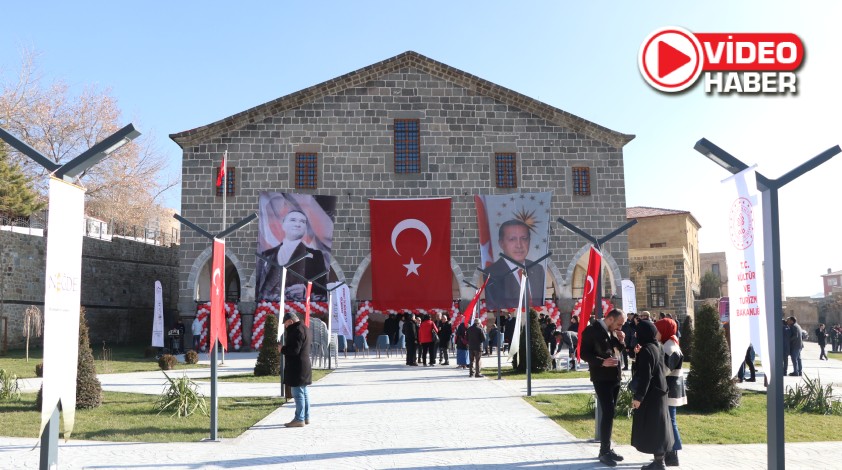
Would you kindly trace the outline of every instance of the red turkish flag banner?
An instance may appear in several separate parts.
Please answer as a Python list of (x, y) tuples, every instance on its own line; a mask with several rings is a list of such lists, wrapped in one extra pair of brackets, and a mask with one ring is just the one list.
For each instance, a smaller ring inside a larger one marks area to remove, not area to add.
[(211, 283), (210, 328), (209, 326), (210, 345), (209, 350), (215, 347), (218, 338), (223, 348), (227, 351), (227, 341), (226, 320), (224, 307), (225, 299), (225, 240), (214, 239)]
[[(597, 283), (601, 267), (602, 255), (597, 249), (591, 246), (589, 256), (587, 275), (585, 282), (581, 311), (579, 319), (578, 332), (579, 338), (581, 338), (584, 330), (589, 323), (590, 318), (594, 308), (597, 297)], [(580, 360), (580, 348), (577, 347), (576, 355), (578, 360)]]
[(313, 282), (308, 282), (306, 287), (305, 308), (305, 314), (304, 324), (307, 328), (310, 326), (311, 296)]
[(450, 265), (450, 242), (451, 198), (436, 198), (434, 199), (370, 200), (372, 292), (372, 302), (376, 310), (397, 309), (426, 309), (433, 308), (450, 309), (452, 305), (452, 275)]
[(466, 328), (469, 327), (473, 317), (475, 308), (477, 304), (482, 293), (492, 277), (488, 276), (485, 281), (482, 285), (477, 291), (475, 295), (472, 300), (467, 307), (464, 316), (464, 323)]

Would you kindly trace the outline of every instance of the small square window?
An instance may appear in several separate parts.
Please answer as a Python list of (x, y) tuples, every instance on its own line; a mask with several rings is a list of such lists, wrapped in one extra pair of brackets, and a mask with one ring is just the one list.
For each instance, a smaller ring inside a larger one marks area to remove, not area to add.
[(217, 182), (219, 168), (217, 168), (217, 172), (214, 173), (214, 183), (216, 190), (216, 197), (222, 197), (223, 193), (223, 185), (226, 189), (226, 197), (235, 196), (235, 167), (230, 166), (226, 168), (225, 180), (222, 185), (216, 187), (216, 180)]
[(394, 119), (394, 141), (395, 173), (420, 173), (420, 121), (417, 119)]
[(517, 188), (516, 159), (516, 154), (512, 153), (495, 153), (495, 164), (496, 186), (499, 188)]
[(589, 167), (573, 167), (573, 191), (574, 195), (587, 196), (591, 194), (590, 175), (590, 171)]
[(295, 187), (298, 189), (316, 189), (318, 181), (318, 154), (314, 153), (296, 153), (295, 158)]

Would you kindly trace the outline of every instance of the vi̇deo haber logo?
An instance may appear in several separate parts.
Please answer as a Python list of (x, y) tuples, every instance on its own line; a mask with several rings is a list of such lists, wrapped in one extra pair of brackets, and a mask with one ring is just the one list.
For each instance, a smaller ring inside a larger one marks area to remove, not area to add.
[(799, 37), (791, 33), (693, 33), (679, 27), (665, 27), (651, 33), (641, 44), (638, 59), (639, 69), (644, 78), (652, 87), (663, 92), (680, 92), (694, 85), (703, 72), (705, 93), (728, 94), (732, 93), (785, 95), (797, 93), (797, 71), (804, 58), (804, 47)]

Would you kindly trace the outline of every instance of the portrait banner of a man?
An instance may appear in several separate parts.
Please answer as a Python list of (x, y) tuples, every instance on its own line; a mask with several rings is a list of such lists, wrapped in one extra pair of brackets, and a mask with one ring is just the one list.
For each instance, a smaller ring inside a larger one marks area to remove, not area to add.
[[(256, 264), (256, 291), (255, 296), (256, 300), (280, 301), (281, 295), (282, 269), (279, 265), (284, 265), (307, 254), (311, 255), (290, 266), (285, 281), (284, 301), (305, 301), (306, 282), (289, 272), (294, 271), (304, 277), (310, 279), (330, 269), (330, 261), (336, 203), (336, 196), (329, 196), (271, 192), (261, 192), (259, 198), (259, 222), (257, 252), (272, 263), (258, 257)], [(310, 301), (327, 301), (326, 290), (313, 284)], [(328, 284), (328, 277), (322, 277), (314, 281), (322, 285)]]
[[(508, 309), (517, 307), (520, 290), (520, 270), (511, 262), (500, 255), (504, 254), (520, 263), (527, 265), (547, 254), (549, 242), (548, 233), (552, 192), (540, 193), (517, 193), (505, 195), (479, 195), (475, 196), (481, 255), (481, 265), (490, 272), (492, 278), (485, 290), (486, 307), (491, 310)], [(546, 260), (528, 270), (528, 283), (526, 296), (529, 306), (540, 306), (544, 304)]]

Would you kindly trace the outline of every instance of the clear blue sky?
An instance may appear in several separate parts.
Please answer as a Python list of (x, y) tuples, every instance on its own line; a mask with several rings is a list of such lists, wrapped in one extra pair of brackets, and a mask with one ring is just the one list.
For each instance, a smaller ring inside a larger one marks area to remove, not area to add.
[[(842, 11), (838, 1), (793, 2), (776, 1), (638, 2), (504, 2), (500, 1), (354, 2), (218, 2), (12, 2), (3, 8), (4, 23), (0, 29), (0, 66), (5, 74), (16, 71), (23, 46), (38, 50), (44, 79), (61, 78), (77, 90), (90, 83), (111, 88), (124, 113), (123, 120), (154, 136), (160, 148), (170, 156), (172, 173), (180, 173), (180, 150), (167, 134), (194, 128), (411, 49), (610, 128), (637, 136), (625, 149), (627, 204), (690, 210), (701, 223), (701, 251), (724, 251), (726, 224), (717, 220), (716, 194), (726, 173), (691, 148), (699, 138), (706, 137), (745, 161), (756, 163), (766, 176), (776, 177), (842, 140), (842, 91), (842, 38), (838, 24)], [(637, 69), (637, 53), (642, 40), (656, 28), (676, 25), (697, 32), (794, 32), (804, 40), (808, 56), (799, 73), (799, 94), (795, 97), (706, 96), (700, 86), (678, 96), (663, 95), (646, 86)], [(840, 190), (842, 155), (781, 190), (781, 216), (785, 294), (810, 295), (821, 291), (820, 273), (842, 269)], [(178, 208), (180, 193), (173, 189), (165, 202)]]

